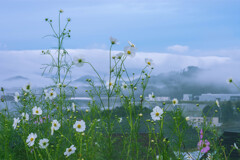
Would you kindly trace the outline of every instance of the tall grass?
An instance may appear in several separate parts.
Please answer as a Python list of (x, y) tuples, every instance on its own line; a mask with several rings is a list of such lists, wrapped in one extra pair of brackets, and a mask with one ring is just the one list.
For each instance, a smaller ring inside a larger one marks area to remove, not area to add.
[[(66, 38), (70, 38), (71, 30), (68, 29), (68, 25), (71, 20), (69, 17), (66, 23), (62, 24), (61, 19), (62, 10), (60, 10), (58, 17), (58, 27), (54, 29), (52, 20), (47, 18), (45, 19), (52, 30), (52, 34), (45, 36), (55, 38), (57, 42), (56, 51), (52, 50), (42, 51), (42, 55), (51, 57), (51, 64), (43, 64), (43, 74), (52, 74), (53, 85), (47, 87), (42, 90), (41, 95), (37, 95), (32, 91), (30, 83), (24, 86), (20, 93), (15, 95), (15, 101), (17, 108), (17, 113), (10, 113), (8, 107), (8, 103), (5, 99), (1, 99), (0, 131), (0, 159), (20, 159), (57, 159), (104, 160), (120, 159), (118, 160), (146, 160), (159, 159), (164, 160), (173, 159), (186, 159), (182, 152), (187, 152), (188, 159), (195, 159), (190, 153), (190, 151), (199, 151), (197, 158), (198, 160), (204, 155), (210, 159), (228, 159), (230, 154), (226, 154), (226, 149), (222, 146), (220, 136), (217, 128), (208, 123), (206, 117), (204, 117), (204, 122), (202, 127), (193, 127), (188, 124), (188, 118), (183, 116), (183, 110), (177, 106), (178, 101), (175, 98), (172, 103), (159, 103), (160, 107), (154, 106), (153, 110), (144, 107), (144, 102), (147, 104), (145, 91), (147, 87), (153, 68), (151, 59), (145, 59), (147, 65), (137, 74), (131, 73), (125, 65), (125, 61), (130, 58), (134, 58), (136, 50), (135, 45), (129, 41), (129, 46), (125, 47), (123, 52), (116, 55), (111, 54), (114, 47), (118, 43), (116, 39), (110, 37), (109, 58), (109, 65), (107, 81), (100, 75), (95, 67), (84, 58), (80, 56), (72, 58), (62, 44)], [(77, 88), (72, 86), (68, 77), (71, 77), (71, 67), (78, 66), (80, 71), (82, 65), (87, 65), (92, 68), (98, 77), (98, 81), (87, 79), (90, 89), (86, 91), (91, 99), (88, 104), (89, 110), (83, 110), (79, 104), (75, 104), (68, 98), (75, 96)], [(5, 93), (4, 88), (0, 89), (4, 98)], [(136, 95), (136, 90), (141, 92), (140, 97)], [(104, 95), (107, 97), (107, 105), (103, 99)], [(165, 111), (172, 106), (172, 111)], [(117, 102), (120, 102), (121, 106), (117, 107)], [(207, 140), (210, 144), (205, 143)], [(233, 147), (230, 152), (235, 148)]]

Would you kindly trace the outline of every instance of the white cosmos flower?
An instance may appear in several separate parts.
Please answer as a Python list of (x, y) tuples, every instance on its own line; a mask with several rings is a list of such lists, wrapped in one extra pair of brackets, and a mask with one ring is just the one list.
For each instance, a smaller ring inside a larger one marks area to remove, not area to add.
[(131, 47), (136, 49), (135, 44), (131, 43), (133, 42), (128, 41), (128, 43), (130, 46)]
[[(208, 153), (207, 156), (206, 160), (212, 160), (213, 159), (211, 153)], [(192, 159), (191, 159), (189, 160), (194, 160)]]
[(239, 149), (237, 145), (236, 144), (235, 142), (234, 145), (235, 149), (239, 150), (237, 149)]
[(48, 144), (49, 140), (45, 138), (44, 138), (40, 140), (39, 143), (39, 147), (42, 149), (46, 149), (49, 144), (49, 142)]
[(51, 135), (55, 134), (54, 133), (54, 129), (52, 125), (51, 127)]
[(51, 100), (54, 100), (52, 99), (56, 98), (57, 94), (52, 88), (48, 94), (48, 98)]
[(29, 119), (29, 115), (26, 113), (22, 113), (22, 116), (23, 122), (26, 121), (30, 120)]
[(124, 82), (123, 81), (121, 88), (124, 90), (126, 90), (128, 87), (126, 83)]
[(219, 108), (220, 106), (218, 99), (217, 101), (216, 99), (216, 104)]
[(134, 57), (135, 55), (135, 49), (132, 47), (127, 46), (127, 47), (124, 48), (124, 52), (126, 56)]
[(48, 90), (46, 89), (44, 89), (45, 100), (46, 99), (50, 96), (49, 95)]
[(59, 88), (61, 88), (63, 86), (62, 83), (58, 83), (57, 86)]
[(53, 120), (52, 122), (52, 126), (54, 130), (58, 130), (59, 129), (61, 125), (60, 124), (57, 120)]
[(112, 91), (114, 84), (111, 82), (107, 81), (106, 84), (107, 89), (109, 89), (109, 87)]
[(77, 120), (73, 126), (73, 128), (75, 128), (77, 132), (81, 132), (85, 131), (86, 127), (85, 122), (82, 120), (78, 121)]
[(72, 154), (75, 153), (76, 147), (73, 145), (71, 145), (71, 147), (66, 149), (66, 151), (64, 153), (65, 156), (68, 157)]
[(76, 109), (76, 107), (75, 103), (72, 103), (72, 109), (74, 113)]
[(82, 67), (85, 61), (84, 57), (82, 56), (77, 56), (79, 57), (74, 57), (73, 62), (76, 66), (81, 67)]
[(18, 118), (14, 118), (13, 127), (15, 130), (17, 126), (20, 121), (20, 119)]
[(148, 66), (152, 66), (153, 64), (153, 60), (151, 59), (145, 58), (145, 61)]
[(117, 54), (116, 55), (117, 59), (121, 59), (124, 54), (125, 53), (121, 52)]
[(31, 87), (30, 83), (29, 83), (25, 85), (22, 89), (26, 92), (30, 92), (31, 88)]
[(26, 142), (29, 147), (33, 146), (36, 138), (37, 138), (37, 134), (35, 133), (30, 133), (26, 141)]
[(152, 118), (154, 121), (159, 120), (162, 118), (163, 111), (159, 106), (155, 106), (155, 108), (153, 108), (153, 112), (150, 113)]
[(151, 93), (153, 94), (149, 94), (148, 98), (149, 96), (149, 100), (154, 100), (155, 98), (155, 96), (153, 92)]
[(110, 37), (110, 41), (112, 45), (117, 44), (119, 44), (117, 39), (112, 37)]
[(225, 81), (229, 84), (231, 84), (233, 81), (233, 79), (231, 78), (229, 78)]
[(35, 115), (41, 115), (42, 113), (42, 111), (40, 107), (35, 106), (32, 110), (34, 116)]
[(14, 98), (15, 102), (17, 102), (18, 103), (20, 99), (20, 96), (18, 92), (15, 92), (15, 94)]
[(119, 118), (119, 123), (123, 122), (122, 121), (122, 117)]
[(178, 102), (177, 98), (174, 98), (172, 101), (172, 102), (174, 106), (178, 104)]

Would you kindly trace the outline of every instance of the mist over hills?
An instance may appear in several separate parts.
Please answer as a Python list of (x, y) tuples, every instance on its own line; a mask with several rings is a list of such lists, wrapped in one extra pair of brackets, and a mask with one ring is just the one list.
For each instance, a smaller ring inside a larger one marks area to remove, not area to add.
[[(177, 98), (181, 99), (183, 95), (183, 94), (187, 94), (200, 95), (204, 93), (216, 93), (214, 94), (221, 93), (239, 93), (239, 91), (235, 88), (237, 87), (230, 86), (227, 84), (225, 80), (220, 79), (216, 79), (216, 83), (211, 79), (209, 77), (205, 77), (206, 79), (204, 82), (202, 79), (203, 75), (205, 75), (210, 71), (194, 66), (188, 66), (188, 67), (182, 70), (178, 71), (174, 71), (166, 73), (162, 73), (158, 75), (152, 75), (149, 81), (145, 96), (153, 92), (156, 96), (168, 96), (172, 98), (176, 97)], [(99, 82), (98, 78), (95, 76), (84, 76), (80, 78), (79, 78), (72, 82), (78, 82), (84, 84), (85, 87), (88, 86), (88, 82), (86, 82), (86, 79), (91, 79), (95, 82)], [(140, 84), (138, 84), (136, 92), (136, 96), (138, 96), (142, 94)], [(81, 86), (78, 87), (81, 88)]]
[[(178, 72), (174, 72), (164, 73), (154, 76), (151, 76), (149, 83), (148, 89), (145, 91), (148, 93), (154, 92), (156, 96), (168, 96), (172, 97), (181, 98), (183, 94), (188, 94), (199, 95), (205, 93), (238, 93), (236, 88), (231, 87), (224, 81), (220, 83), (218, 82), (215, 83), (211, 80), (207, 81), (207, 80), (203, 82), (199, 77), (200, 77), (209, 71), (201, 69), (195, 66), (188, 66), (187, 68), (183, 70)], [(208, 78), (207, 76), (206, 79)]]
[[(212, 81), (210, 78), (206, 77), (206, 73), (208, 73), (208, 70), (204, 69), (194, 66), (189, 66), (183, 70), (177, 71), (172, 71), (167, 73), (163, 73), (156, 75), (152, 75), (149, 81), (147, 88), (145, 92), (145, 96), (153, 92), (157, 96), (167, 96), (173, 98), (175, 97), (181, 99), (183, 94), (187, 94), (200, 95), (204, 93), (239, 93), (236, 87), (230, 86), (223, 80), (216, 80), (216, 82)], [(78, 87), (77, 94), (79, 96), (87, 96), (86, 90), (90, 87), (86, 79), (90, 79), (98, 86), (100, 85), (98, 77), (93, 75), (85, 75), (78, 78), (72, 80), (70, 85)], [(9, 88), (15, 88), (17, 87), (22, 88), (26, 83), (31, 82), (32, 79), (19, 75), (10, 77), (1, 81)], [(39, 89), (53, 83), (50, 79), (48, 82), (40, 84), (40, 86), (35, 87)], [(136, 97), (142, 94), (140, 83), (136, 92)], [(42, 80), (37, 79), (38, 82)], [(205, 80), (203, 82), (203, 76)]]
[(16, 81), (17, 80), (18, 81), (23, 80), (27, 80), (25, 81), (30, 80), (28, 78), (18, 75), (19, 76), (14, 76), (6, 79), (3, 81)]

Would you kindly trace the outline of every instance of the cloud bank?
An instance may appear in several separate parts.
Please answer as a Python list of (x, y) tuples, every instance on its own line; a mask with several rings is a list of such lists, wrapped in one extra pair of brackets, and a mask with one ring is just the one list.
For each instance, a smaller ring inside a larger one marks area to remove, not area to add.
[(190, 49), (189, 48), (188, 46), (178, 45), (172, 45), (174, 46), (169, 46), (167, 49), (168, 51), (179, 52), (181, 53), (186, 52)]
[[(237, 70), (240, 66), (236, 57), (236, 51), (227, 51), (228, 55), (224, 54), (220, 56), (215, 55), (195, 56), (183, 55), (166, 53), (152, 52), (137, 52), (136, 56), (133, 58), (128, 57), (126, 61), (126, 66), (129, 70), (138, 74), (140, 71), (140, 69), (146, 66), (145, 62), (145, 58), (149, 58), (153, 59), (154, 63), (154, 68), (153, 74), (155, 75), (172, 71), (180, 71), (189, 66), (197, 66), (206, 70), (210, 73), (201, 78), (204, 79), (210, 80), (211, 78), (218, 77), (226, 78), (234, 75), (238, 72)], [(51, 81), (50, 80), (41, 76), (42, 72), (42, 64), (46, 64), (50, 62), (51, 58), (45, 55), (41, 55), (41, 50), (23, 50), (21, 51), (0, 51), (0, 85), (7, 85), (6, 79), (16, 76), (22, 76), (27, 78), (31, 81), (33, 85), (40, 86), (47, 84)], [(103, 77), (108, 75), (109, 50), (95, 49), (68, 49), (70, 56), (73, 57), (80, 55), (84, 56), (86, 60), (93, 64), (93, 65)], [(81, 68), (74, 66), (72, 69), (72, 80), (73, 80), (85, 75), (96, 75), (92, 69), (89, 65), (85, 64)], [(113, 51), (112, 55), (119, 53), (121, 51)], [(240, 60), (240, 56), (238, 56)]]

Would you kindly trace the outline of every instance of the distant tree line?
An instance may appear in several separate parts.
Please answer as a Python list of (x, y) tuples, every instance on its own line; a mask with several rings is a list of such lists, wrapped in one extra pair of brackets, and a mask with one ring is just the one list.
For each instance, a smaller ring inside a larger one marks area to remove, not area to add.
[(235, 102), (227, 101), (228, 102), (224, 102), (220, 103), (220, 107), (219, 107), (216, 105), (211, 105), (213, 106), (208, 105), (204, 107), (203, 112), (203, 116), (209, 117), (216, 116), (214, 117), (219, 117), (221, 122), (225, 123), (228, 122), (232, 121), (236, 121), (240, 120), (240, 101)]

